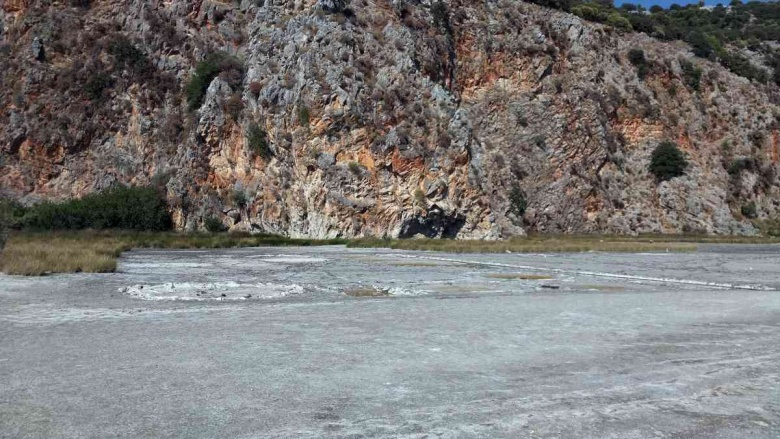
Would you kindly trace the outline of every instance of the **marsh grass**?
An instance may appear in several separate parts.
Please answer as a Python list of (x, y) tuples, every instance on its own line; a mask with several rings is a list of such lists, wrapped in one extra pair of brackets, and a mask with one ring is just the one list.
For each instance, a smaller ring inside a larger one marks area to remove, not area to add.
[(389, 291), (373, 288), (359, 287), (349, 289), (344, 292), (347, 295), (353, 297), (385, 297), (389, 296)]
[[(685, 235), (646, 235), (637, 237), (601, 235), (572, 236), (536, 235), (502, 241), (487, 241), (418, 239), (398, 240), (368, 239), (349, 240), (341, 239), (318, 240), (314, 239), (294, 239), (271, 235), (236, 233), (201, 233), (102, 231), (16, 232), (11, 235), (0, 257), (0, 271), (10, 274), (31, 275), (43, 275), (49, 273), (86, 272), (102, 273), (115, 271), (118, 257), (125, 251), (136, 248), (185, 249), (206, 249), (269, 246), (296, 246), (341, 245), (358, 248), (382, 248), (437, 251), (456, 253), (532, 253), (600, 251), (607, 252), (696, 252), (698, 243), (732, 243), (755, 244), (780, 243), (780, 238), (727, 236)], [(360, 254), (359, 259), (381, 263), (386, 260)], [(472, 268), (486, 268), (481, 265)]]
[(42, 275), (50, 273), (65, 273), (80, 272), (103, 273), (116, 271), (118, 257), (125, 251), (135, 248), (187, 249), (204, 248), (211, 249), (262, 246), (303, 246), (345, 244), (346, 240), (334, 239), (329, 240), (293, 239), (268, 235), (230, 234), (198, 234), (110, 231), (75, 231), (71, 232), (21, 232), (12, 234), (0, 258), (0, 271), (8, 274), (27, 275)]
[(348, 247), (374, 247), (407, 250), (418, 250), (437, 251), (455, 253), (504, 253), (508, 252), (525, 253), (573, 252), (599, 251), (604, 252), (689, 252), (696, 251), (698, 242), (709, 242), (704, 240), (697, 240), (693, 238), (679, 239), (675, 237), (624, 237), (602, 236), (542, 236), (538, 235), (501, 241), (483, 241), (436, 239), (384, 240), (378, 239), (365, 239), (350, 241)]

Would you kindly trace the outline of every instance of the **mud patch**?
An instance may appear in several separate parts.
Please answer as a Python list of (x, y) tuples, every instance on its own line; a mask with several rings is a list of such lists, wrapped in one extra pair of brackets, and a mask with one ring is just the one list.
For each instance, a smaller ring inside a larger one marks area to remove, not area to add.
[(528, 274), (501, 273), (500, 273), (493, 273), (485, 275), (490, 278), (512, 280), (549, 280), (554, 278), (548, 275)]

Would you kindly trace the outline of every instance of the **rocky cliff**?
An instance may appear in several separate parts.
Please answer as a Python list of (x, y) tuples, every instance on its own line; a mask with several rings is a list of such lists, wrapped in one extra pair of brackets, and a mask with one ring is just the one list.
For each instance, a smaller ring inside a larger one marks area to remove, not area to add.
[[(0, 11), (0, 106), (0, 194), (27, 202), (78, 196), (108, 187), (115, 182), (164, 186), (179, 229), (201, 229), (205, 217), (215, 215), (233, 229), (316, 237), (352, 236), (497, 238), (530, 232), (668, 232), (752, 233), (754, 229), (743, 216), (744, 206), (754, 205), (757, 218), (777, 217), (780, 196), (778, 176), (778, 87), (749, 82), (708, 61), (694, 59), (684, 43), (662, 43), (638, 33), (621, 34), (607, 26), (585, 22), (575, 16), (514, 0), (409, 2), (399, 0), (85, 1), (5, 0)], [(686, 175), (659, 183), (648, 171), (651, 151), (663, 140), (674, 140), (689, 158)], [(233, 61), (215, 77), (194, 106), (184, 96), (197, 64), (218, 51)], [(642, 49), (647, 60), (642, 72), (627, 59), (630, 49)]]

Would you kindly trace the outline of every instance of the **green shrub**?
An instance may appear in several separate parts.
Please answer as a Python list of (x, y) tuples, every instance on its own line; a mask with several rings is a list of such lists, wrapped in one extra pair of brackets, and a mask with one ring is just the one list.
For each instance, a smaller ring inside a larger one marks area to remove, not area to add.
[(741, 207), (741, 212), (744, 217), (751, 219), (755, 219), (757, 216), (757, 207), (755, 203), (756, 202), (751, 202)]
[(255, 123), (251, 123), (247, 129), (247, 140), (250, 150), (259, 156), (266, 160), (270, 159), (273, 155), (273, 153), (268, 142), (267, 133)]
[(638, 48), (631, 48), (628, 53), (628, 59), (634, 66), (638, 66), (646, 63), (646, 58), (643, 50)]
[(84, 86), (84, 90), (89, 99), (94, 101), (102, 98), (104, 90), (105, 90), (113, 86), (114, 82), (113, 78), (106, 73), (101, 72), (90, 76)]
[(681, 60), (680, 64), (682, 69), (684, 83), (691, 88), (696, 91), (700, 91), (700, 86), (702, 71), (701, 69), (697, 67), (691, 62), (687, 60)]
[(576, 15), (586, 20), (597, 22), (602, 22), (606, 21), (608, 14), (598, 7), (598, 5), (589, 3), (581, 4), (572, 7), (571, 12)]
[(305, 127), (309, 125), (310, 121), (310, 111), (308, 107), (304, 105), (301, 105), (298, 110), (298, 122), (300, 126), (304, 126)]
[(128, 39), (121, 35), (114, 38), (110, 43), (108, 49), (109, 54), (114, 57), (116, 67), (122, 69), (126, 68), (139, 78), (148, 78), (153, 74), (155, 69), (147, 57), (144, 52), (135, 47)]
[(11, 219), (11, 211), (10, 200), (0, 199), (0, 251), (2, 251), (5, 245), (8, 235), (10, 227)]
[(216, 233), (225, 232), (227, 228), (220, 219), (215, 216), (206, 216), (203, 221), (204, 226), (208, 232), (212, 233)]
[(222, 73), (226, 74), (232, 87), (236, 85), (236, 82), (240, 82), (240, 78), (243, 74), (243, 69), (240, 62), (236, 58), (221, 52), (216, 52), (208, 54), (205, 59), (197, 64), (194, 73), (186, 87), (186, 94), (188, 103), (190, 110), (195, 110), (201, 106), (207, 90), (214, 78)]
[(355, 175), (359, 176), (360, 175), (362, 170), (360, 165), (356, 162), (352, 161), (348, 163), (348, 167), (351, 172)]
[(247, 196), (245, 192), (241, 190), (234, 190), (231, 197), (233, 202), (235, 206), (242, 208), (248, 204), (248, 200)]
[(628, 19), (624, 17), (617, 12), (613, 12), (607, 17), (606, 22), (609, 25), (622, 32), (628, 32), (632, 31), (632, 26)]
[(522, 189), (518, 185), (514, 185), (510, 191), (509, 196), (509, 212), (515, 214), (519, 219), (525, 214), (527, 207), (527, 202), (526, 195)]
[(669, 141), (664, 141), (658, 145), (651, 155), (651, 161), (649, 169), (651, 173), (655, 175), (658, 180), (663, 181), (676, 177), (684, 175), (688, 163), (683, 154), (675, 144)]
[(166, 202), (161, 194), (151, 187), (127, 187), (117, 185), (101, 192), (89, 195), (82, 198), (58, 203), (46, 202), (30, 207), (20, 221), (23, 228), (50, 230), (71, 229), (116, 229), (161, 231), (171, 229), (171, 221)]
[(743, 157), (733, 159), (729, 165), (727, 172), (732, 176), (736, 176), (740, 174), (744, 170), (752, 171), (756, 166), (755, 161), (750, 158)]
[(634, 48), (628, 51), (628, 58), (629, 62), (637, 68), (637, 74), (640, 79), (644, 79), (648, 74), (650, 70), (648, 63), (643, 50), (638, 48)]

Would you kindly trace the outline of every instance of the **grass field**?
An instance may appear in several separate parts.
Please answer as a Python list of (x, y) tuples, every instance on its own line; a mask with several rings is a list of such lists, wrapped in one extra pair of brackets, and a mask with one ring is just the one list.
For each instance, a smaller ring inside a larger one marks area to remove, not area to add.
[(329, 240), (291, 239), (278, 236), (222, 233), (216, 234), (186, 234), (170, 232), (81, 231), (67, 232), (18, 232), (11, 235), (0, 258), (0, 271), (8, 274), (27, 275), (43, 275), (49, 273), (88, 272), (102, 273), (115, 271), (118, 257), (125, 251), (135, 248), (164, 248), (171, 249), (222, 248), (268, 246), (300, 246), (346, 244), (347, 240), (335, 239)]
[(606, 252), (684, 252), (695, 251), (699, 243), (731, 243), (754, 244), (780, 243), (780, 239), (767, 237), (696, 235), (641, 235), (637, 236), (617, 235), (531, 235), (500, 241), (479, 241), (440, 239), (419, 239), (397, 240), (367, 239), (351, 240), (348, 245), (349, 247), (383, 248), (450, 252), (455, 253), (513, 252), (524, 253), (601, 251)]
[(318, 240), (312, 239), (294, 239), (277, 236), (225, 233), (210, 234), (206, 233), (144, 232), (109, 231), (74, 231), (70, 232), (17, 232), (12, 234), (0, 258), (0, 271), (8, 274), (27, 275), (42, 275), (50, 273), (89, 272), (103, 273), (116, 271), (117, 259), (122, 252), (134, 248), (164, 248), (169, 249), (222, 248), (268, 246), (346, 245), (355, 248), (383, 248), (461, 253), (495, 253), (514, 252), (523, 253), (600, 251), (605, 252), (687, 252), (696, 251), (698, 243), (780, 243), (779, 238), (726, 236), (675, 235), (629, 236), (601, 235), (537, 235), (500, 241), (414, 239), (400, 240), (366, 239), (347, 240), (343, 239)]

